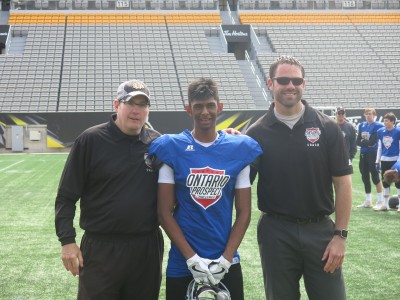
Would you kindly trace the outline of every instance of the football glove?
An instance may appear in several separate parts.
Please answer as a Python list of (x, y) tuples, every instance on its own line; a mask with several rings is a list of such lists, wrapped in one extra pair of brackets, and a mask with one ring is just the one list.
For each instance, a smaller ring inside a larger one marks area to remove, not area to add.
[(376, 163), (375, 166), (376, 171), (379, 172), (380, 170), (380, 164), (378, 163)]
[(209, 263), (211, 263), (211, 260), (199, 257), (196, 253), (195, 255), (190, 258), (186, 261), (188, 268), (191, 272), (195, 281), (198, 283), (210, 283), (210, 278), (212, 278), (211, 272), (210, 271), (208, 267)]
[(212, 278), (210, 278), (210, 281), (213, 285), (217, 285), (224, 277), (226, 273), (228, 273), (231, 263), (222, 256), (216, 260), (212, 261), (209, 265), (209, 268), (212, 275)]

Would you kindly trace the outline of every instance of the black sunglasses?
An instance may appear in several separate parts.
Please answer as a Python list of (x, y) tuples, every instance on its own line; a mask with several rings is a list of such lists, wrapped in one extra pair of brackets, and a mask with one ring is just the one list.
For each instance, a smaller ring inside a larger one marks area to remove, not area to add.
[(287, 85), (291, 82), (294, 84), (292, 85), (298, 86), (304, 83), (304, 78), (300, 78), (294, 77), (296, 78), (284, 77), (275, 77), (277, 78), (272, 78), (272, 79), (277, 81), (280, 85)]

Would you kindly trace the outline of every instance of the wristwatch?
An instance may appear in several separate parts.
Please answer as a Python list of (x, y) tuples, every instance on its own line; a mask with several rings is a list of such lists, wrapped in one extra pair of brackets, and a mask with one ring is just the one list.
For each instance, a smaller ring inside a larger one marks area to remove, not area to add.
[(348, 235), (348, 230), (335, 230), (334, 233), (334, 235), (337, 235), (341, 237), (342, 238), (346, 239)]

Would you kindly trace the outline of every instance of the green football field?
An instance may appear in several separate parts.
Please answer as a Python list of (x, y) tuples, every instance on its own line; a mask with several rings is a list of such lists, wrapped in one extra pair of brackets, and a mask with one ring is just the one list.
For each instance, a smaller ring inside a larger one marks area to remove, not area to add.
[[(65, 300), (76, 299), (77, 279), (64, 269), (60, 257), (60, 246), (54, 231), (54, 202), (59, 179), (67, 154), (1, 154), (0, 159), (0, 300)], [(353, 176), (353, 205), (344, 271), (347, 289), (348, 299), (395, 300), (400, 299), (400, 215), (397, 211), (375, 212), (370, 209), (360, 209), (355, 207), (364, 200), (363, 187), (358, 170), (358, 160), (354, 160), (355, 168)], [(263, 284), (256, 235), (256, 227), (259, 214), (256, 204), (255, 188), (253, 188), (253, 208), (252, 221), (239, 250), (241, 254), (245, 288), (245, 298), (251, 300), (264, 299)], [(166, 251), (164, 258), (164, 269), (170, 240), (165, 237)], [(165, 279), (164, 277), (160, 299), (164, 299), (164, 289)], [(302, 299), (308, 298), (302, 287)], [(74, 221), (78, 229), (78, 217)], [(78, 230), (79, 239), (83, 231)]]

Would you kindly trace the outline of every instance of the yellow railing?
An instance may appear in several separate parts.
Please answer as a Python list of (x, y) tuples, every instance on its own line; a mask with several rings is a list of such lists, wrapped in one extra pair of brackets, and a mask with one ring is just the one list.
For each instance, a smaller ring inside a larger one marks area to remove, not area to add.
[(71, 13), (67, 14), (59, 13), (11, 13), (9, 20), (9, 25), (16, 24), (65, 24), (66, 21), (69, 24), (130, 24), (145, 23), (158, 24), (162, 23), (179, 24), (196, 24), (200, 23), (207, 24), (218, 24), (222, 23), (221, 19), (218, 13), (176, 13), (172, 14), (154, 13)]
[(240, 19), (243, 24), (266, 23), (338, 23), (400, 23), (400, 13), (354, 13), (350, 14), (340, 13), (242, 13), (240, 15)]

